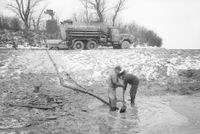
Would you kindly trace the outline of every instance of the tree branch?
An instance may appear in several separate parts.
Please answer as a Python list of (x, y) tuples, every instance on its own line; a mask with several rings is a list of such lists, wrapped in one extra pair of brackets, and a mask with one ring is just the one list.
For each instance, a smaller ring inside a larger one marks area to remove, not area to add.
[(22, 8), (21, 10), (22, 10), (23, 15), (25, 15), (24, 5), (24, 1), (22, 0), (21, 1), (21, 3), (20, 4)]
[(17, 6), (18, 10), (18, 11), (22, 20), (25, 21), (25, 19), (22, 11), (21, 6), (18, 0), (16, 0), (16, 3), (18, 7)]
[(112, 23), (114, 24), (112, 24), (114, 27), (116, 19), (120, 11), (122, 11), (124, 4), (126, 0), (119, 0), (116, 6), (115, 7), (114, 16), (113, 14)]
[(42, 14), (43, 14), (45, 9), (46, 9), (46, 5), (45, 8), (44, 6), (40, 13), (37, 20), (37, 25), (36, 23), (37, 28), (35, 29), (39, 30), (40, 20), (41, 22)]

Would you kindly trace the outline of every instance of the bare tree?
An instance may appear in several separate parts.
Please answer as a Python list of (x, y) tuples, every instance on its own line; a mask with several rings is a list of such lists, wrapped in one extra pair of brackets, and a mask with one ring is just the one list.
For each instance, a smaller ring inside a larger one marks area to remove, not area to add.
[(97, 21), (100, 22), (105, 22), (106, 20), (106, 15), (108, 15), (108, 13), (111, 13), (107, 11), (114, 10), (114, 14), (111, 18), (110, 21), (114, 27), (117, 18), (119, 14), (124, 8), (124, 7), (126, 0), (118, 0), (116, 4), (114, 4), (114, 6), (107, 7), (108, 3), (107, 2), (109, 1), (103, 0), (80, 0), (80, 1), (82, 4), (84, 8), (84, 15), (86, 18), (86, 22), (90, 22), (91, 20), (90, 12), (92, 11), (95, 12), (98, 19)]
[(42, 20), (43, 17), (42, 17), (44, 13), (44, 11), (46, 8), (46, 6), (44, 6), (40, 12), (37, 18), (32, 17), (32, 19), (31, 17), (32, 21), (34, 29), (34, 30), (39, 31), (40, 29), (40, 24)]
[(126, 0), (118, 0), (118, 2), (114, 8), (114, 14), (112, 18), (112, 26), (114, 26), (118, 15), (120, 11), (121, 12), (123, 10), (124, 6)]
[(88, 23), (92, 20), (90, 20), (89, 5), (89, 0), (80, 0), (84, 8), (84, 17), (85, 15), (84, 19), (85, 17), (85, 22)]
[(88, 2), (90, 6), (88, 6), (92, 9), (94, 9), (98, 17), (98, 21), (100, 22), (104, 22), (105, 18), (106, 6), (106, 1), (104, 0), (89, 0)]
[(18, 15), (20, 17), (24, 24), (25, 28), (25, 29), (29, 29), (30, 27), (31, 17), (35, 11), (34, 9), (39, 5), (41, 1), (44, 1), (42, 0), (10, 0), (10, 3), (8, 3), (8, 8)]

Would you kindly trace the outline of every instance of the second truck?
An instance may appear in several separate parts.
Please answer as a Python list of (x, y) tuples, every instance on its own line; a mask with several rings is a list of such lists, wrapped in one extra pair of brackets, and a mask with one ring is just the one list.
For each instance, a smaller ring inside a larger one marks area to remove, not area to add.
[(84, 49), (88, 50), (97, 49), (99, 46), (112, 47), (115, 49), (129, 49), (134, 41), (134, 37), (132, 35), (128, 34), (120, 34), (118, 29), (113, 27), (110, 27), (106, 25), (99, 23), (90, 24), (90, 25), (74, 23), (71, 21), (64, 21), (66, 22), (62, 22), (60, 26), (61, 37), (63, 41), (56, 45), (54, 48), (58, 49), (60, 44), (64, 45), (63, 44), (69, 49), (78, 50), (84, 50)]

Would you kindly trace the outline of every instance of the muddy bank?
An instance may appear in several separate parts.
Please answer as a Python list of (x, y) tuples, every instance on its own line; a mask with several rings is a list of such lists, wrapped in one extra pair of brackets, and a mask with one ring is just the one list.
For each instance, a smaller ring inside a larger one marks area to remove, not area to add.
[[(86, 104), (91, 98), (76, 92), (60, 87), (54, 79), (55, 75), (53, 74), (31, 74), (33, 73), (25, 74), (22, 73), (16, 78), (12, 80), (7, 80), (0, 83), (1, 94), (0, 105), (1, 112), (0, 113), (0, 132), (5, 133), (28, 133), (26, 134), (33, 133), (39, 134), (48, 133), (59, 133), (63, 134), (68, 133), (82, 133), (80, 132), (86, 133), (92, 131), (93, 134), (94, 132), (90, 126), (90, 125), (94, 123), (92, 117), (90, 117), (90, 112)], [(61, 100), (64, 104), (60, 106), (56, 104), (49, 105), (50, 103), (45, 102), (46, 99), (35, 103), (38, 104), (44, 104), (38, 106), (51, 106), (55, 108), (44, 110), (46, 109), (42, 109), (26, 107), (10, 106), (9, 103), (18, 104), (31, 104), (28, 102), (34, 102), (39, 100), (35, 98), (35, 93), (33, 93), (34, 88), (33, 85), (42, 82), (42, 86), (40, 90), (41, 90), (39, 95), (48, 96), (52, 98), (63, 98)], [(56, 119), (48, 119), (53, 117)], [(77, 125), (80, 127), (77, 129)]]

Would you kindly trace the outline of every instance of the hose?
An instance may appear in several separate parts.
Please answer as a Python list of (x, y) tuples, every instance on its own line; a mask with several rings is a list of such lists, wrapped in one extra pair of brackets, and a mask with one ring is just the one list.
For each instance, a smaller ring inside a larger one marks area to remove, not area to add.
[(106, 101), (101, 98), (90, 92), (86, 91), (85, 90), (87, 90), (87, 89), (78, 84), (75, 80), (72, 79), (70, 75), (68, 74), (67, 74), (70, 79), (74, 81), (75, 84), (79, 87), (83, 89), (85, 89), (83, 90), (79, 89), (75, 87), (73, 87), (69, 85), (64, 84), (64, 81), (60, 74), (58, 70), (58, 68), (56, 64), (50, 54), (47, 48), (46, 51), (46, 52), (49, 58), (53, 65), (57, 75), (59, 79), (60, 85), (63, 87), (68, 88), (81, 93), (89, 95), (99, 100), (105, 104), (109, 106), (111, 105)]

